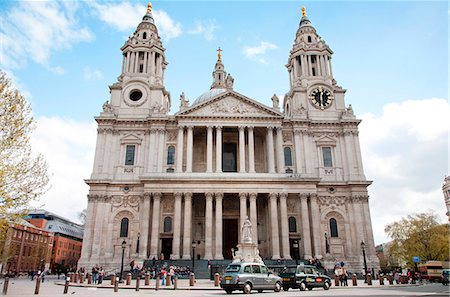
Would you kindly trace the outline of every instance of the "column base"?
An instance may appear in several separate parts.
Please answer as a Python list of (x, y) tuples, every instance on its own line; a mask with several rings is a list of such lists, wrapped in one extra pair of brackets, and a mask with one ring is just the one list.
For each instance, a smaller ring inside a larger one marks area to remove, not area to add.
[(280, 255), (273, 255), (272, 258), (272, 260), (276, 260), (281, 259)]
[(191, 260), (191, 255), (183, 255), (182, 258), (184, 260)]
[(216, 260), (224, 260), (224, 259), (223, 255), (219, 255), (214, 258)]

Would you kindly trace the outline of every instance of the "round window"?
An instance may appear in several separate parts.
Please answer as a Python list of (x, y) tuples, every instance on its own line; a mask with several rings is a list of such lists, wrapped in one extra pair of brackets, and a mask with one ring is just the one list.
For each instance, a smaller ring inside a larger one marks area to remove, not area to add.
[(131, 91), (131, 92), (129, 96), (130, 100), (135, 101), (137, 101), (141, 99), (143, 94), (142, 93), (140, 90), (135, 90)]

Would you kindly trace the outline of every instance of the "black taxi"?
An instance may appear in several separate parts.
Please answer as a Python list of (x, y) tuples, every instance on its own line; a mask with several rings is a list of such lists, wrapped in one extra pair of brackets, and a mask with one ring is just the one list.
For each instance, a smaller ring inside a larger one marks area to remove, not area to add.
[(299, 289), (302, 291), (307, 290), (305, 289), (311, 290), (314, 288), (323, 288), (327, 291), (331, 285), (331, 278), (325, 275), (319, 273), (315, 266), (301, 264), (295, 267), (288, 267), (283, 270), (279, 275), (282, 279), (283, 283), (283, 290), (287, 291), (291, 288), (295, 289)]

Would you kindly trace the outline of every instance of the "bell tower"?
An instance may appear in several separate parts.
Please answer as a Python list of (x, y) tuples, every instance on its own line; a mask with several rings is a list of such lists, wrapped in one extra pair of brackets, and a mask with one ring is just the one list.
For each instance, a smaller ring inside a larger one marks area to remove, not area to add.
[(311, 118), (331, 120), (336, 118), (345, 108), (344, 101), (344, 96), (345, 90), (338, 86), (333, 76), (331, 59), (333, 52), (323, 39), (319, 35), (307, 16), (305, 6), (302, 9), (302, 16), (300, 21), (289, 57), (287, 66), (290, 82), (290, 91), (286, 94), (284, 102), (284, 107), (287, 117), (292, 118)]
[(147, 11), (132, 36), (130, 36), (121, 49), (123, 55), (122, 70), (117, 82), (110, 86), (111, 94), (110, 110), (117, 116), (138, 118), (142, 117), (167, 115), (170, 109), (170, 95), (166, 90), (164, 84), (164, 72), (168, 64), (165, 58), (165, 48), (164, 48), (152, 15), (152, 6), (149, 2)]

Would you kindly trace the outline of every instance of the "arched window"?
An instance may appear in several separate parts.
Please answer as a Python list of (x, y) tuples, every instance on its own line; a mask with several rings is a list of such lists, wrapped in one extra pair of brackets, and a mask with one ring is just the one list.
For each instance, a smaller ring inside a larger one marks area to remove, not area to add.
[(175, 148), (174, 146), (170, 146), (168, 147), (167, 156), (167, 165), (174, 165), (175, 163)]
[(129, 220), (128, 218), (124, 218), (121, 220), (120, 233), (120, 237), (128, 237), (128, 230)]
[(284, 156), (285, 166), (292, 166), (292, 161), (291, 148), (289, 147), (285, 147), (284, 150)]
[(293, 233), (297, 232), (296, 218), (294, 217), (289, 217), (288, 221), (289, 231), (290, 232), (295, 232)]
[(331, 237), (338, 237), (338, 230), (337, 223), (336, 219), (332, 218), (331, 218), (329, 222), (330, 226), (330, 231)]
[(143, 39), (146, 39), (147, 37), (147, 33), (145, 31), (143, 34)]
[(311, 36), (308, 36), (307, 38), (309, 44), (310, 42), (311, 44), (312, 40)]
[(170, 217), (165, 217), (164, 222), (163, 232), (171, 232), (172, 230), (172, 218)]

